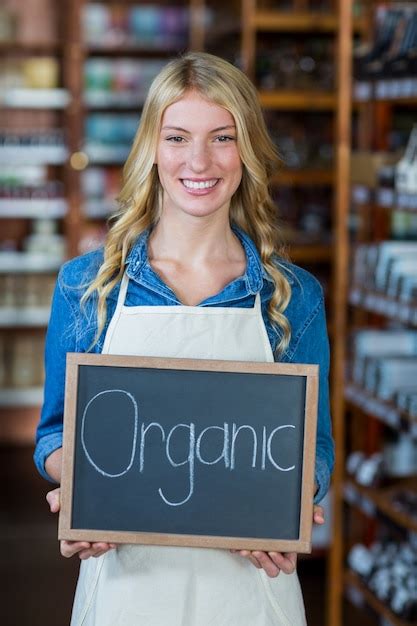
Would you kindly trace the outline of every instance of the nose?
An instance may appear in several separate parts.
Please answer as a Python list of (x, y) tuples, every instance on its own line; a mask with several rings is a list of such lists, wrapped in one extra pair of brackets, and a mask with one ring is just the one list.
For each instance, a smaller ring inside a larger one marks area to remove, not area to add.
[(201, 173), (207, 170), (211, 163), (211, 158), (210, 151), (208, 147), (205, 143), (201, 142), (197, 142), (192, 145), (189, 155), (188, 164), (189, 168), (197, 173)]

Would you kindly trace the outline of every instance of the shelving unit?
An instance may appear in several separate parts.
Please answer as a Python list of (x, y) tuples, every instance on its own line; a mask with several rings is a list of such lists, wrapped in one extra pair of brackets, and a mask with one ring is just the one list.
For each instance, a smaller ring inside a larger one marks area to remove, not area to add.
[[(401, 408), (391, 400), (385, 400), (350, 379), (347, 346), (352, 343), (351, 333), (365, 328), (388, 329), (415, 329), (417, 322), (417, 305), (415, 301), (390, 296), (367, 285), (352, 280), (339, 286), (340, 302), (336, 309), (340, 314), (343, 324), (337, 328), (334, 380), (333, 414), (337, 456), (333, 483), (334, 497), (334, 539), (330, 556), (330, 569), (331, 583), (329, 587), (327, 621), (328, 626), (343, 626), (343, 599), (353, 600), (359, 610), (375, 612), (375, 626), (383, 622), (394, 626), (411, 626), (411, 622), (402, 618), (372, 592), (361, 577), (346, 566), (347, 551), (355, 542), (369, 545), (384, 532), (389, 537), (414, 537), (417, 530), (417, 521), (414, 516), (399, 510), (393, 497), (403, 489), (413, 493), (417, 492), (417, 476), (388, 478), (385, 486), (364, 486), (345, 470), (345, 462), (349, 451), (359, 450), (367, 455), (382, 452), (385, 440), (401, 434), (415, 439), (417, 435), (417, 415)], [(356, 244), (379, 243), (390, 238), (391, 223), (397, 212), (415, 214), (417, 203), (414, 194), (404, 194), (378, 184), (374, 186), (354, 183), (349, 191), (350, 203), (340, 217), (345, 229), (343, 249), (336, 257), (339, 264), (344, 266), (344, 275), (349, 276)], [(390, 89), (382, 75), (380, 78), (354, 85), (355, 105), (354, 129), (356, 133), (356, 147), (359, 151), (386, 152), (389, 146), (388, 138), (393, 126), (393, 111), (411, 111), (417, 104), (416, 97), (380, 97)], [(373, 31), (373, 15), (378, 3), (371, 3), (370, 21), (362, 33), (368, 41)]]
[[(307, 41), (311, 38), (321, 37), (323, 41), (333, 42), (336, 60), (333, 70), (334, 81), (331, 89), (322, 85), (289, 87), (285, 85), (267, 89), (259, 84), (259, 99), (265, 111), (277, 117), (292, 114), (302, 127), (306, 116), (320, 115), (320, 121), (315, 123), (315, 129), (327, 124), (331, 130), (333, 157), (326, 165), (317, 165), (317, 157), (307, 166), (286, 168), (284, 154), (284, 168), (273, 178), (272, 185), (281, 194), (289, 190), (298, 197), (287, 196), (293, 206), (306, 204), (310, 195), (312, 204), (319, 203), (326, 204), (328, 231), (323, 238), (316, 234), (311, 236), (309, 244), (289, 239), (289, 255), (294, 262), (308, 267), (317, 272), (316, 264), (320, 264), (323, 277), (327, 271), (329, 311), (333, 326), (333, 317), (342, 307), (335, 294), (335, 287), (342, 279), (337, 259), (344, 235), (338, 233), (339, 214), (347, 192), (346, 167), (346, 124), (350, 116), (350, 70), (343, 67), (351, 46), (351, 23), (355, 32), (362, 32), (366, 24), (364, 19), (352, 19), (350, 2), (346, 10), (341, 2), (329, 3), (328, 12), (309, 10), (309, 2), (293, 2), (292, 8), (278, 9), (275, 3), (259, 0), (242, 0), (242, 66), (254, 82), (258, 85), (259, 55), (259, 42), (265, 38), (276, 36), (274, 41), (278, 42), (288, 35), (293, 41)], [(315, 190), (322, 194), (316, 202), (314, 195)], [(282, 205), (278, 195), (278, 207)], [(278, 135), (277, 144), (281, 148)], [(309, 240), (308, 235), (301, 239)]]
[[(70, 211), (71, 188), (68, 139), (71, 135), (70, 112), (74, 107), (74, 92), (69, 77), (72, 71), (71, 20), (59, 20), (56, 7), (51, 2), (39, 28), (33, 21), (34, 4), (20, 8), (16, 3), (17, 31), (13, 40), (0, 43), (0, 59), (2, 70), (10, 75), (0, 89), (0, 127), (6, 135), (0, 149), (0, 162), (2, 167), (3, 191), (0, 201), (0, 281), (7, 277), (22, 286), (26, 276), (33, 289), (34, 280), (46, 280), (51, 284), (64, 258), (41, 252), (25, 253), (24, 242), (30, 232), (31, 222), (40, 218), (56, 220), (60, 231), (67, 243), (67, 254), (74, 254), (76, 249), (71, 243), (80, 238)], [(49, 306), (42, 304), (31, 305), (19, 294), (20, 303), (10, 304), (10, 296), (3, 292), (0, 313), (0, 327), (1, 357), (4, 364), (0, 369), (7, 372), (0, 388), (0, 443), (31, 444), (43, 394), (40, 378), (42, 360), (41, 339), (49, 319)], [(16, 350), (22, 350), (21, 340), (28, 342), (24, 350), (32, 352), (31, 358), (36, 359), (36, 386), (24, 386), (16, 380), (10, 385), (10, 378), (18, 370)], [(26, 170), (31, 171), (29, 181), (37, 169), (36, 177), (45, 176), (45, 183), (19, 183), (24, 180)], [(71, 1), (66, 0), (58, 7), (70, 17)], [(35, 74), (35, 64), (44, 62), (43, 70)], [(51, 191), (52, 184), (61, 186), (58, 195)], [(14, 192), (7, 196), (8, 185), (13, 187)], [(8, 289), (2, 281), (2, 289)], [(44, 1), (42, 11), (47, 7)]]
[(372, 607), (379, 616), (388, 620), (389, 624), (393, 626), (412, 626), (416, 623), (407, 622), (402, 620), (391, 611), (367, 588), (356, 574), (349, 570), (345, 570), (343, 578), (345, 587), (354, 587), (360, 594), (369, 606)]

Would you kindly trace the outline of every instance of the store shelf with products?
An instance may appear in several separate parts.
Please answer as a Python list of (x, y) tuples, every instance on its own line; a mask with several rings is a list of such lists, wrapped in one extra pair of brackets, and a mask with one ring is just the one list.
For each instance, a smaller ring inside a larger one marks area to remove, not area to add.
[(0, 388), (0, 408), (4, 409), (8, 408), (25, 407), (37, 407), (41, 405), (43, 400), (43, 387), (33, 387), (29, 388), (19, 389), (9, 388), (11, 389), (4, 388)]
[[(49, 0), (29, 0), (24, 3), (7, 3), (2, 12), (3, 21), (0, 36), (0, 155), (0, 388), (0, 438), (3, 443), (21, 445), (32, 444), (36, 422), (42, 401), (44, 332), (50, 315), (50, 302), (58, 270), (71, 246), (67, 245), (70, 239), (79, 237), (73, 215), (73, 192), (69, 160), (75, 135), (71, 121), (77, 100), (71, 80), (72, 11), (75, 0), (65, 0), (65, 21), (59, 17), (64, 7)], [(9, 23), (9, 32), (4, 30), (4, 23)]]
[(377, 615), (388, 621), (384, 622), (393, 626), (413, 626), (416, 621), (406, 621), (400, 618), (392, 611), (387, 607), (385, 603), (379, 600), (374, 593), (372, 593), (359, 576), (350, 570), (345, 570), (344, 575), (344, 584), (346, 589), (353, 587), (356, 592), (356, 603), (358, 599), (357, 594), (359, 592), (359, 598), (373, 609)]
[[(258, 9), (253, 17), (253, 27), (259, 31), (272, 32), (300, 32), (305, 33), (314, 32), (333, 33), (337, 31), (339, 27), (339, 18), (337, 13), (330, 13), (322, 11), (303, 11), (299, 9), (292, 11), (284, 12), (277, 9)], [(362, 18), (355, 18), (353, 22), (353, 30), (360, 33), (366, 29), (366, 21)]]
[(0, 328), (11, 328), (24, 327), (28, 328), (39, 327), (46, 327), (50, 314), (50, 307), (29, 307), (22, 309), (14, 307), (0, 307)]
[(58, 56), (63, 53), (63, 49), (64, 45), (62, 41), (19, 41), (14, 39), (9, 41), (4, 41), (0, 40), (0, 54), (3, 58), (4, 56), (13, 57), (31, 56), (34, 55), (38, 56), (45, 55), (49, 55)]
[[(389, 521), (394, 523), (401, 529), (415, 533), (417, 532), (417, 520), (414, 507), (414, 515), (410, 512), (415, 505), (417, 484), (416, 478), (410, 478), (397, 481), (389, 487), (379, 488), (364, 486), (352, 481), (346, 481), (344, 487), (344, 495), (347, 503), (358, 508), (363, 512), (374, 519), (376, 512), (383, 514)], [(403, 503), (408, 496), (410, 499), (410, 510), (405, 513)]]
[[(242, 5), (242, 65), (256, 84), (268, 127), (282, 158), (282, 169), (272, 179), (272, 189), (280, 217), (288, 226), (289, 232), (284, 234), (291, 260), (314, 271), (327, 267), (327, 275), (320, 276), (328, 290), (328, 303), (334, 299), (330, 291), (335, 274), (331, 278), (331, 261), (334, 257), (336, 240), (334, 233), (337, 196), (346, 183), (341, 176), (342, 159), (336, 160), (342, 137), (339, 133), (339, 121), (349, 115), (349, 100), (340, 105), (341, 88), (336, 79), (341, 68), (336, 52), (341, 43), (342, 26), (349, 30), (349, 23), (342, 24), (338, 13), (332, 12), (333, 6), (321, 7), (321, 11), (315, 11), (312, 3), (289, 2), (285, 12), (273, 2), (258, 0), (243, 0)], [(331, 309), (327, 314), (331, 321), (334, 313)], [(361, 19), (354, 27), (364, 27)]]
[(291, 169), (287, 168), (281, 170), (273, 176), (271, 183), (272, 185), (301, 186), (333, 186), (335, 179), (335, 172), (331, 169)]
[(352, 287), (349, 296), (349, 300), (352, 305), (357, 306), (367, 311), (378, 314), (399, 322), (409, 324), (413, 326), (417, 326), (417, 304), (415, 300), (409, 301), (405, 301), (363, 288), (359, 284)]
[(13, 198), (7, 199), (0, 199), (0, 218), (36, 218), (40, 217), (57, 219), (65, 216), (67, 212), (68, 208), (67, 202), (63, 199), (57, 199)]
[(22, 88), (16, 88), (4, 90), (0, 89), (0, 105), (6, 108), (27, 109), (64, 109), (70, 104), (70, 97), (68, 91), (64, 89), (52, 88), (48, 89)]
[(332, 251), (331, 246), (323, 244), (294, 245), (289, 242), (289, 256), (294, 263), (305, 264), (310, 265), (316, 263), (330, 262)]
[[(416, 592), (413, 588), (415, 565), (397, 568), (396, 548), (406, 550), (413, 564), (417, 558), (415, 539), (417, 524), (415, 516), (417, 493), (417, 411), (415, 405), (417, 362), (416, 336), (417, 308), (417, 277), (415, 263), (417, 249), (414, 176), (415, 166), (413, 131), (417, 101), (412, 93), (415, 71), (411, 71), (417, 39), (417, 6), (386, 3), (372, 6), (367, 43), (358, 48), (354, 57), (354, 97), (361, 105), (354, 109), (351, 172), (350, 204), (347, 208), (345, 222), (349, 227), (350, 241), (346, 241), (345, 267), (350, 269), (350, 284), (346, 285), (345, 304), (350, 306), (342, 339), (345, 343), (345, 358), (341, 360), (343, 391), (334, 414), (337, 450), (339, 454), (334, 483), (335, 494), (335, 516), (341, 523), (336, 526), (331, 558), (333, 586), (329, 591), (329, 625), (342, 625), (342, 598), (352, 601), (360, 597), (359, 609), (365, 613), (369, 606), (388, 623), (402, 626), (414, 623), (417, 617)], [(373, 559), (378, 549), (378, 537), (383, 537), (382, 543), (391, 542), (384, 558), (388, 559), (385, 574), (378, 570)], [(354, 567), (351, 561), (352, 552), (346, 553), (345, 539), (359, 534), (359, 554)], [(354, 459), (365, 458), (363, 475), (352, 475), (348, 464)], [(371, 519), (361, 526), (348, 512), (357, 507)], [(374, 482), (371, 475), (379, 463), (386, 473)], [(365, 576), (357, 574), (367, 559), (371, 564)], [(408, 538), (402, 547), (396, 531), (405, 533)]]
[(5, 273), (13, 274), (26, 273), (46, 273), (57, 272), (62, 263), (63, 259), (55, 257), (49, 254), (39, 253), (30, 253), (10, 251), (0, 251), (0, 274)]
[(289, 110), (327, 110), (331, 111), (335, 109), (337, 105), (337, 99), (335, 93), (331, 92), (307, 90), (298, 91), (288, 90), (282, 90), (278, 91), (259, 91), (259, 98), (262, 106), (267, 109)]
[(378, 208), (388, 209), (394, 211), (401, 211), (415, 213), (417, 212), (417, 193), (407, 193), (401, 192), (389, 187), (379, 187), (373, 188), (357, 184), (352, 187), (352, 200), (358, 207), (371, 203), (375, 204)]
[(360, 409), (369, 416), (376, 418), (392, 428), (408, 432), (417, 437), (417, 412), (407, 410), (395, 403), (376, 397), (370, 392), (363, 388), (353, 383), (348, 383), (345, 389), (345, 396), (347, 401)]
[[(67, 161), (68, 153), (67, 148), (62, 144), (51, 145), (39, 143), (38, 145), (23, 145), (27, 142), (24, 142), (20, 145), (10, 145), (7, 137), (4, 146), (0, 146), (0, 164), (5, 165), (13, 164), (17, 166), (22, 165), (62, 165)], [(28, 137), (27, 141), (30, 142), (32, 138)]]

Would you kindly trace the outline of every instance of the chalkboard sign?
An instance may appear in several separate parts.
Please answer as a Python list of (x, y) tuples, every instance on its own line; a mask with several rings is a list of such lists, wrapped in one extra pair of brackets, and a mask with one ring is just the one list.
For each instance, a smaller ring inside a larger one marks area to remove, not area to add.
[(63, 468), (59, 533), (60, 539), (77, 540), (309, 552), (311, 543), (318, 381), (318, 366), (308, 365), (179, 359), (167, 359), (68, 353), (64, 425)]

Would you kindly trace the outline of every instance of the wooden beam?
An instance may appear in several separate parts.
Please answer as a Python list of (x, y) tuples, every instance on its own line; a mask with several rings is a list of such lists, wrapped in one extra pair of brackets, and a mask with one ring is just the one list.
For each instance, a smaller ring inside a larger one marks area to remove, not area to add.
[(350, 201), (350, 175), (352, 66), (352, 0), (339, 0), (339, 26), (337, 42), (337, 74), (338, 78), (336, 116), (336, 182), (335, 189), (334, 240), (332, 306), (334, 327), (336, 331), (333, 336), (331, 378), (333, 430), (336, 447), (336, 457), (333, 481), (333, 541), (329, 560), (327, 588), (328, 592), (327, 621), (328, 626), (341, 626), (342, 621), (343, 579), (343, 486), (345, 459), (344, 445), (345, 433), (344, 366), (345, 368), (349, 264), (349, 250), (348, 221)]

